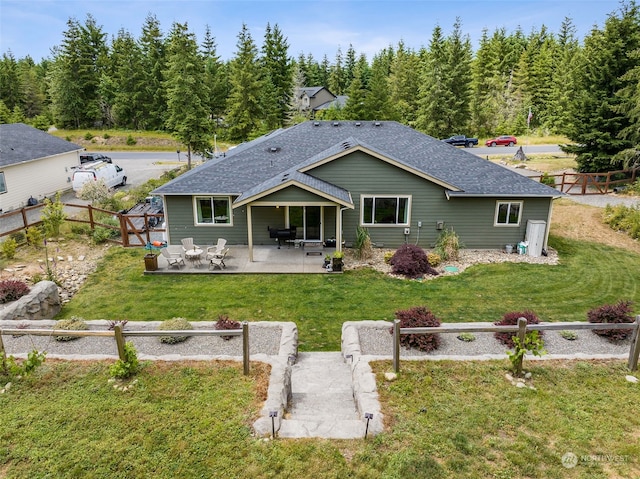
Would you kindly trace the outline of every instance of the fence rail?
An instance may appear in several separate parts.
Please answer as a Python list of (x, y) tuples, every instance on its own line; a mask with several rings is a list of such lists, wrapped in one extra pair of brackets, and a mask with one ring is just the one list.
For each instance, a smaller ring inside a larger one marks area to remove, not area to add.
[[(639, 177), (640, 168), (597, 173), (573, 173), (549, 174), (537, 176), (532, 176), (529, 178), (541, 181), (543, 177), (548, 178), (553, 178), (555, 183), (555, 188), (564, 193), (571, 195), (584, 195), (605, 194), (613, 192), (620, 186), (632, 183)], [(616, 178), (622, 176), (624, 178)]]
[[(113, 239), (109, 240), (125, 247), (144, 246), (151, 241), (151, 232), (164, 232), (164, 229), (150, 226), (152, 223), (156, 224), (160, 222), (165, 215), (158, 213), (146, 213), (131, 214), (107, 210), (88, 205), (68, 203), (63, 203), (64, 207), (86, 210), (87, 220), (74, 216), (67, 217), (65, 221), (88, 224), (93, 231), (97, 226), (118, 231), (121, 239)], [(39, 204), (22, 208), (11, 212), (0, 214), (0, 238), (26, 229), (30, 227), (42, 224), (41, 213), (44, 204)], [(115, 226), (111, 224), (103, 223), (96, 219), (95, 213), (101, 213), (118, 219), (119, 225)]]
[(248, 322), (242, 322), (242, 329), (224, 330), (163, 330), (151, 331), (131, 330), (123, 331), (122, 325), (116, 325), (113, 330), (100, 331), (92, 330), (71, 330), (49, 329), (20, 329), (14, 328), (0, 329), (0, 356), (6, 356), (2, 336), (7, 335), (61, 336), (86, 337), (114, 337), (118, 354), (121, 360), (126, 360), (124, 345), (126, 337), (145, 337), (168, 336), (242, 336), (243, 342), (242, 350), (243, 352), (243, 367), (244, 375), (249, 375), (250, 368), (249, 337), (249, 333)]
[(496, 326), (460, 324), (449, 324), (443, 327), (400, 328), (400, 320), (394, 320), (393, 325), (393, 368), (395, 372), (400, 372), (400, 335), (412, 334), (446, 333), (481, 332), (515, 332), (522, 340), (528, 331), (565, 330), (587, 330), (610, 329), (620, 329), (633, 330), (628, 362), (628, 368), (632, 371), (637, 370), (640, 351), (640, 314), (633, 323), (596, 323), (574, 322), (535, 324), (528, 325), (525, 318), (520, 318), (519, 325), (507, 326)]

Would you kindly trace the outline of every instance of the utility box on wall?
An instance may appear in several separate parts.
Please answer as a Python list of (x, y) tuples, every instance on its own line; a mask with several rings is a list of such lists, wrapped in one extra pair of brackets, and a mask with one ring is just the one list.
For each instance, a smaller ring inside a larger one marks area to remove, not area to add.
[(546, 222), (541, 220), (528, 220), (527, 225), (525, 240), (528, 244), (528, 256), (537, 257), (541, 256), (544, 245), (546, 228)]

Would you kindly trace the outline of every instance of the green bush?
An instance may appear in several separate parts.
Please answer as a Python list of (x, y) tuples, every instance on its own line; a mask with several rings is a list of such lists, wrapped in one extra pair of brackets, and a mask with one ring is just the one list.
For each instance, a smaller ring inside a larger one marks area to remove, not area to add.
[(55, 197), (54, 202), (47, 197), (44, 201), (44, 206), (42, 209), (41, 217), (46, 231), (46, 234), (58, 237), (60, 233), (60, 227), (66, 218), (66, 214), (64, 210), (64, 206), (60, 199), (60, 193), (58, 192)]
[(91, 132), (86, 132), (84, 136), (84, 139), (88, 141), (92, 140), (94, 136)]
[(18, 244), (16, 240), (10, 237), (1, 243), (1, 251), (3, 256), (7, 259), (13, 259), (16, 254)]
[(132, 342), (126, 342), (124, 346), (124, 353), (125, 359), (118, 359), (114, 364), (110, 366), (109, 370), (111, 377), (118, 379), (126, 379), (137, 373), (140, 369), (140, 364), (137, 355), (137, 350)]
[(136, 144), (137, 142), (134, 137), (130, 134), (127, 136), (126, 143), (128, 146), (132, 146)]
[(118, 220), (110, 216), (106, 216), (99, 221), (104, 224), (112, 225), (118, 229), (109, 228), (102, 226), (96, 226), (92, 233), (92, 239), (95, 244), (100, 244), (105, 242), (112, 238), (118, 237), (120, 234), (120, 224)]
[(77, 236), (88, 236), (92, 234), (92, 231), (90, 225), (86, 223), (73, 223), (70, 228), (71, 233)]
[[(58, 321), (55, 325), (54, 329), (65, 330), (70, 330), (77, 331), (88, 330), (88, 325), (84, 319), (73, 316), (72, 318)], [(70, 336), (56, 335), (55, 337), (56, 341), (70, 341), (75, 339), (79, 339), (79, 336)]]
[(441, 263), (442, 259), (439, 254), (435, 253), (428, 253), (427, 256), (427, 260), (429, 264), (430, 265), (434, 267), (439, 265)]
[(372, 257), (372, 244), (370, 239), (370, 235), (368, 229), (361, 226), (357, 226), (356, 240), (354, 244), (355, 255), (358, 259), (362, 260), (366, 260)]
[(640, 208), (636, 206), (615, 205), (615, 206), (607, 205), (603, 213), (603, 221), (616, 231), (622, 231), (626, 233), (633, 239), (640, 239)]
[(545, 172), (543, 174), (540, 179), (540, 183), (544, 184), (548, 186), (555, 187), (555, 177)]
[(41, 228), (35, 226), (27, 228), (26, 233), (26, 237), (27, 243), (31, 246), (38, 248), (42, 247), (43, 243), (44, 236)]
[[(159, 330), (172, 330), (176, 331), (189, 330), (193, 330), (191, 323), (184, 318), (177, 317), (169, 320), (165, 321), (160, 325)], [(176, 344), (185, 341), (189, 336), (161, 336), (160, 339), (161, 342), (167, 344)]]

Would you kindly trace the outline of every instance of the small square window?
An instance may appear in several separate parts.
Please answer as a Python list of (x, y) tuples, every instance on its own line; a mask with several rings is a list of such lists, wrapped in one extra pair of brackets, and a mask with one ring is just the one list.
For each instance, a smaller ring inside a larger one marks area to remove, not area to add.
[(494, 226), (520, 226), (522, 207), (523, 202), (519, 201), (517, 202), (498, 202), (496, 208)]

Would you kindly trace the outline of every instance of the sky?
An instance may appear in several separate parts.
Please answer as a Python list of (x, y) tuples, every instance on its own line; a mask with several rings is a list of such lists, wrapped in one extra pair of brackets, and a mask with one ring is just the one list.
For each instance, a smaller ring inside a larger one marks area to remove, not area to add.
[(545, 26), (552, 32), (557, 33), (563, 20), (570, 17), (580, 40), (596, 26), (602, 29), (608, 16), (621, 8), (618, 0), (480, 0), (473, 1), (453, 0), (294, 0), (81, 0), (0, 0), (0, 54), (11, 52), (17, 60), (29, 56), (36, 62), (51, 56), (51, 48), (60, 45), (70, 17), (83, 24), (90, 13), (107, 36), (108, 42), (122, 28), (139, 39), (147, 15), (152, 14), (158, 19), (162, 32), (166, 35), (174, 22), (186, 23), (201, 44), (207, 24), (215, 39), (219, 56), (226, 61), (235, 55), (238, 35), (244, 23), (259, 49), (262, 44), (267, 24), (278, 26), (288, 42), (290, 56), (297, 57), (300, 53), (311, 54), (320, 62), (325, 54), (332, 64), (339, 48), (344, 55), (351, 44), (357, 55), (365, 54), (369, 60), (384, 48), (397, 45), (401, 41), (408, 47), (416, 50), (423, 46), (428, 47), (433, 29), (439, 25), (445, 36), (451, 33), (456, 18), (460, 18), (462, 34), (469, 36), (475, 51), (484, 28), (490, 33), (503, 27), (509, 35), (519, 28), (526, 34)]

